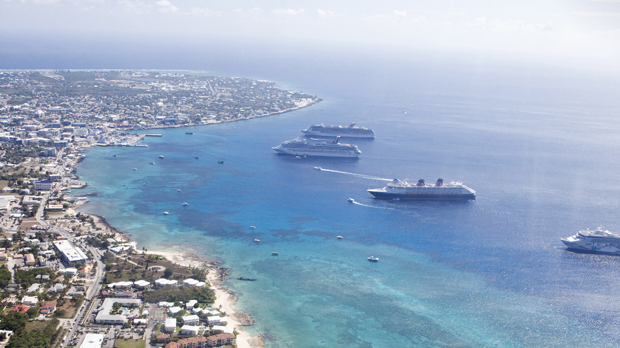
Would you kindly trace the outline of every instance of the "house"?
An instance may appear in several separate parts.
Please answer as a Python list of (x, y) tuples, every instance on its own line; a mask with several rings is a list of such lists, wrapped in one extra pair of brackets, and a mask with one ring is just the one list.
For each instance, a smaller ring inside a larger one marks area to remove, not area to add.
[(150, 287), (151, 285), (149, 281), (141, 280), (137, 280), (139, 281), (134, 282), (134, 286), (139, 289), (146, 289)]
[(197, 336), (199, 331), (199, 327), (198, 326), (184, 325), (183, 325), (180, 332), (181, 335), (186, 335)]
[(64, 291), (65, 287), (66, 286), (60, 283), (57, 283), (49, 288), (48, 293), (60, 293)]
[(44, 304), (41, 308), (40, 313), (46, 315), (50, 313), (52, 313), (56, 310), (56, 306), (53, 304)]
[(26, 254), (25, 257), (25, 265), (28, 266), (34, 266), (35, 264), (35, 259), (33, 254)]
[(27, 289), (27, 293), (30, 294), (35, 292), (39, 290), (40, 284), (36, 283), (34, 283)]
[(174, 332), (176, 329), (176, 318), (166, 318), (164, 326), (164, 331), (167, 332)]
[(199, 317), (196, 315), (187, 315), (189, 316), (185, 316), (182, 318), (184, 325), (194, 325), (199, 323)]
[(178, 281), (176, 280), (169, 280), (164, 278), (160, 278), (155, 281), (155, 285), (158, 287), (163, 287), (174, 286), (178, 285)]
[(32, 307), (27, 306), (27, 305), (22, 304), (14, 307), (13, 307), (11, 311), (16, 312), (20, 312), (20, 313), (24, 314)]
[(35, 189), (39, 191), (51, 191), (53, 187), (54, 182), (50, 180), (42, 180), (44, 181), (35, 182)]
[(185, 305), (185, 309), (189, 310), (192, 309), (197, 302), (197, 300), (191, 300)]
[(119, 303), (122, 307), (139, 307), (142, 302), (138, 299), (118, 299), (106, 298), (101, 306), (97, 315), (94, 321), (99, 324), (123, 324), (127, 322), (127, 318), (125, 315), (119, 314), (114, 315), (110, 314), (112, 310), (115, 303)]
[(7, 259), (7, 254), (5, 253), (0, 253), (0, 261), (6, 261)]
[(229, 345), (233, 343), (235, 338), (234, 334), (230, 333), (223, 333), (221, 334), (217, 334), (206, 338), (208, 347), (213, 347), (225, 345)]
[(216, 325), (227, 325), (228, 321), (228, 319), (224, 317), (216, 316), (208, 316), (207, 318), (209, 326)]
[(170, 342), (171, 339), (170, 334), (159, 334), (155, 336), (158, 343), (166, 343)]
[(199, 281), (196, 280), (191, 278), (189, 278), (184, 280), (183, 281), (183, 285), (186, 286), (192, 287), (196, 285)]
[(212, 327), (212, 332), (215, 333), (232, 333), (234, 332), (234, 328), (231, 327), (231, 328), (224, 326), (216, 325)]
[(33, 296), (24, 296), (21, 303), (30, 306), (34, 306), (37, 304), (38, 300), (38, 298)]
[(174, 307), (172, 307), (168, 309), (169, 312), (171, 316), (175, 316), (176, 314), (182, 310), (183, 309), (177, 306)]

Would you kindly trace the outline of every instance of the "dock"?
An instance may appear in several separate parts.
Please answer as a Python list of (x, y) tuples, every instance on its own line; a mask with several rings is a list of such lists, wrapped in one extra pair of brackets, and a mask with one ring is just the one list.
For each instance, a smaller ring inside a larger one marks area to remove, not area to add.
[(145, 137), (162, 137), (162, 134), (144, 134)]

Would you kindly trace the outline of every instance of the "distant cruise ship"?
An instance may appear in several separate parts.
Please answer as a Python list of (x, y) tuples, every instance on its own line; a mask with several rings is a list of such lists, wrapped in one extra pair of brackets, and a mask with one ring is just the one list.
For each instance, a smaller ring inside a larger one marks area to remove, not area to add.
[(415, 200), (475, 200), (475, 191), (461, 183), (457, 183), (453, 182), (449, 184), (444, 184), (443, 179), (438, 179), (436, 183), (427, 185), (423, 179), (418, 180), (417, 184), (411, 184), (406, 181), (402, 181), (395, 179), (385, 187), (380, 189), (372, 189), (368, 190), (375, 198), (382, 199)]
[(346, 127), (338, 126), (324, 126), (323, 124), (317, 125), (313, 125), (301, 131), (306, 135), (310, 136), (329, 137), (338, 136), (343, 137), (366, 138), (374, 138), (374, 133), (371, 129), (360, 127), (356, 127), (354, 122), (352, 124)]
[(348, 144), (342, 144), (338, 143), (339, 137), (338, 137), (332, 142), (326, 142), (313, 144), (299, 138), (292, 140), (286, 141), (276, 147), (272, 148), (280, 154), (299, 156), (312, 156), (335, 157), (359, 157), (361, 152), (356, 145)]
[(589, 229), (579, 231), (576, 235), (566, 238), (560, 240), (566, 245), (568, 249), (600, 253), (620, 254), (620, 234), (613, 233), (600, 227), (591, 232)]

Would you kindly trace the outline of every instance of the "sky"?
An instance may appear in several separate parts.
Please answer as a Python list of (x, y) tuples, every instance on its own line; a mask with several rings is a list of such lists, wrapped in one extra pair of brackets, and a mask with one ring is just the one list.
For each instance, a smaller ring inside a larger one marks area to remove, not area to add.
[(378, 51), (399, 50), (403, 52), (429, 51), (443, 51), (541, 61), (568, 65), (620, 70), (620, 0), (511, 0), (507, 1), (485, 0), (463, 0), (301, 1), (276, 0), (270, 1), (152, 0), (0, 0), (0, 39), (4, 39), (6, 50), (6, 39), (17, 38), (23, 42), (49, 39), (70, 41), (76, 38), (88, 40), (129, 40), (170, 43), (176, 40), (202, 43), (214, 40), (236, 43), (266, 44), (284, 48), (288, 43), (305, 44), (319, 48), (352, 45)]

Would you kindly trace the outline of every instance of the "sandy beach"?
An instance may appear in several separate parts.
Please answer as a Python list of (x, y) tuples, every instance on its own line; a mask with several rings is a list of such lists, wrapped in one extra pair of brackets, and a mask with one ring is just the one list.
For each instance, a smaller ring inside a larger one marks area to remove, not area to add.
[(253, 325), (253, 321), (250, 315), (234, 309), (232, 306), (236, 304), (237, 298), (233, 291), (221, 286), (222, 282), (228, 273), (228, 269), (224, 268), (215, 267), (207, 261), (193, 254), (186, 252), (154, 251), (149, 250), (146, 254), (153, 254), (163, 256), (167, 259), (177, 264), (189, 267), (210, 267), (207, 277), (208, 283), (215, 288), (216, 301), (212, 306), (225, 313), (229, 320), (229, 325), (235, 328), (238, 334), (236, 339), (238, 348), (264, 348), (263, 340), (261, 335), (250, 335), (242, 329), (243, 326), (249, 326)]

